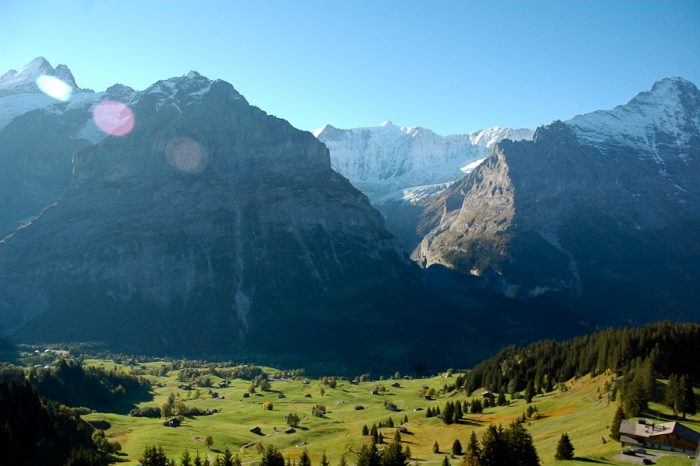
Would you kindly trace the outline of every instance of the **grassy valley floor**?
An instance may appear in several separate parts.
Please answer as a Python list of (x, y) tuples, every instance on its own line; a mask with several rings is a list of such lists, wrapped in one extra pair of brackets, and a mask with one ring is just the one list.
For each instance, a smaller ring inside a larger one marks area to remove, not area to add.
[[(172, 392), (190, 408), (219, 409), (219, 413), (207, 416), (186, 417), (179, 428), (163, 427), (163, 419), (134, 417), (124, 414), (98, 412), (83, 416), (96, 427), (105, 429), (109, 439), (121, 442), (125, 463), (135, 465), (146, 445), (162, 445), (170, 457), (178, 458), (185, 450), (213, 456), (227, 448), (239, 454), (244, 463), (255, 463), (259, 459), (258, 444), (276, 446), (286, 455), (296, 459), (306, 447), (315, 465), (324, 451), (332, 464), (337, 464), (343, 454), (351, 464), (362, 443), (369, 443), (370, 438), (361, 434), (362, 426), (385, 421), (391, 416), (397, 427), (404, 416), (408, 416), (408, 433), (402, 434), (402, 442), (411, 448), (413, 463), (438, 464), (450, 453), (453, 442), (458, 438), (465, 448), (473, 430), (479, 436), (491, 422), (506, 425), (522, 415), (528, 406), (523, 399), (513, 400), (509, 406), (486, 408), (482, 414), (467, 414), (459, 424), (447, 425), (436, 417), (426, 419), (425, 410), (430, 406), (443, 408), (446, 402), (473, 398), (457, 392), (442, 393), (431, 402), (418, 395), (424, 385), (440, 390), (452, 380), (442, 376), (425, 379), (375, 381), (354, 384), (339, 379), (336, 388), (322, 387), (317, 379), (272, 380), (272, 391), (256, 393), (244, 399), (251, 381), (234, 379), (227, 388), (210, 388), (220, 396), (214, 399), (207, 388), (184, 390), (178, 388), (177, 371), (170, 371), (165, 377), (147, 376), (154, 385), (154, 399), (138, 406), (161, 406)], [(532, 404), (537, 407), (540, 419), (525, 422), (544, 465), (624, 464), (611, 459), (621, 451), (620, 443), (609, 439), (610, 426), (617, 404), (609, 399), (603, 387), (611, 375), (594, 377), (588, 376), (567, 382), (565, 391), (556, 391), (534, 397)], [(559, 462), (553, 459), (560, 434), (568, 433), (575, 448), (576, 461)], [(295, 432), (286, 434), (285, 415), (295, 412), (302, 420)], [(659, 465), (691, 465), (692, 461), (684, 457), (659, 458)], [(649, 412), (662, 421), (669, 418), (668, 409), (652, 403)], [(312, 407), (323, 404), (328, 412), (324, 418), (312, 416)], [(87, 364), (109, 368), (115, 366), (112, 361), (90, 360)], [(700, 416), (686, 420), (687, 426), (700, 431)], [(393, 438), (396, 428), (380, 428), (387, 442)], [(396, 413), (385, 408), (385, 402), (392, 402), (401, 410)], [(379, 385), (387, 389), (382, 395), (370, 394)], [(208, 435), (214, 439), (210, 449), (203, 444)], [(264, 410), (262, 406), (265, 401), (273, 403), (273, 410)], [(433, 444), (438, 441), (440, 453), (433, 453)], [(250, 432), (253, 427), (260, 427), (261, 435)], [(462, 458), (454, 457), (451, 462), (458, 465)], [(213, 376), (214, 386), (223, 380)], [(158, 367), (162, 363), (154, 362), (145, 365)], [(397, 381), (401, 387), (391, 387)]]

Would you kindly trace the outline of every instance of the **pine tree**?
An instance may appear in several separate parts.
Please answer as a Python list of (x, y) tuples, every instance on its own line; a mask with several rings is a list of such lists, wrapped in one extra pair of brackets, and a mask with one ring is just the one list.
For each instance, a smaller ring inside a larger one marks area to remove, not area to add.
[(556, 460), (570, 460), (574, 458), (574, 448), (567, 433), (563, 433), (558, 443), (556, 452), (555, 457)]
[(480, 458), (480, 462), (482, 466), (497, 466), (510, 465), (507, 445), (504, 438), (504, 433), (502, 427), (491, 424), (487, 428), (487, 429), (482, 436), (482, 448)]
[(376, 443), (375, 444), (379, 442), (379, 435), (378, 430), (376, 424), (373, 423), (373, 424), (370, 430), (370, 435), (372, 438), (372, 443)]
[(435, 441), (432, 451), (436, 454), (440, 452), (439, 445), (437, 441)]
[(508, 404), (507, 400), (506, 399), (505, 392), (501, 387), (501, 391), (500, 389), (497, 400), (497, 405), (500, 406), (504, 406)]
[(504, 464), (509, 464), (515, 466), (540, 466), (539, 458), (533, 442), (532, 437), (522, 424), (514, 421), (504, 433), (504, 438), (509, 458), (509, 462)]
[(679, 379), (676, 374), (672, 374), (669, 378), (665, 391), (665, 404), (672, 409), (673, 415), (675, 418), (679, 411), (679, 406), (681, 403), (681, 388)]
[(156, 448), (155, 446), (150, 447), (146, 446), (143, 454), (138, 461), (144, 466), (167, 466), (169, 460), (168, 459), (164, 451), (160, 446)]
[(454, 423), (454, 406), (452, 402), (447, 402), (444, 409), (442, 413), (442, 419), (444, 423), (449, 425), (450, 424)]
[(307, 449), (305, 448), (300, 456), (299, 461), (299, 466), (311, 466), (311, 462), (308, 453)]
[(285, 466), (285, 461), (283, 456), (275, 446), (268, 445), (263, 451), (260, 466)]
[(368, 425), (363, 425), (362, 430), (362, 436), (368, 436), (369, 434), (369, 430), (367, 426)]
[(348, 466), (344, 455), (342, 456), (341, 457), (338, 466)]
[(385, 449), (381, 455), (381, 466), (407, 466), (408, 462), (408, 458), (402, 448), (400, 442), (394, 441)]
[(619, 406), (614, 416), (611, 427), (611, 432), (610, 437), (615, 440), (619, 441), (620, 437), (620, 427), (621, 423), (625, 416), (623, 408)]
[(457, 422), (463, 418), (463, 414), (461, 405), (462, 404), (458, 401), (454, 403), (454, 421)]
[(697, 410), (695, 400), (695, 395), (693, 391), (693, 387), (689, 375), (685, 375), (681, 377), (679, 385), (680, 385), (680, 410), (683, 414), (683, 419), (685, 419), (687, 414), (696, 414)]
[(205, 466), (205, 461), (200, 455), (198, 449), (193, 460), (193, 466)]
[(363, 444), (358, 454), (356, 466), (381, 466), (381, 459), (376, 446), (374, 443), (369, 446)]
[(227, 448), (226, 448), (223, 455), (220, 460), (220, 466), (233, 466), (234, 462), (234, 460), (231, 451)]
[(450, 464), (449, 460), (447, 456), (444, 456), (442, 464), (442, 466), (450, 466)]
[(532, 398), (534, 397), (534, 386), (532, 380), (529, 380), (523, 395), (525, 399), (528, 404), (532, 402)]
[(456, 456), (458, 456), (462, 455), (462, 447), (461, 442), (457, 439), (454, 440), (452, 447), (452, 454)]
[(471, 407), (470, 409), (472, 414), (476, 414), (484, 412), (483, 411), (483, 406), (480, 400), (476, 399), (471, 403)]
[(329, 462), (326, 455), (325, 451), (324, 451), (321, 458), (320, 462), (320, 466), (329, 466)]
[(480, 460), (481, 450), (477, 438), (476, 434), (473, 430), (472, 432), (469, 443), (467, 446), (463, 463), (464, 466), (481, 466)]
[(378, 439), (377, 443), (382, 444), (384, 443), (384, 438), (382, 433), (380, 431), (378, 434)]
[(394, 436), (393, 441), (396, 442), (400, 443), (401, 441), (401, 436), (399, 430), (397, 429)]
[(192, 466), (192, 458), (187, 449), (184, 450), (186, 451), (182, 454), (180, 462), (181, 466)]

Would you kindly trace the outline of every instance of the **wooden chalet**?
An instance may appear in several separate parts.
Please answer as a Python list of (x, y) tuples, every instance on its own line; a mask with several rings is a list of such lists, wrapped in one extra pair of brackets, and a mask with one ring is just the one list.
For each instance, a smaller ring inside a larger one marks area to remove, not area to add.
[(698, 448), (700, 440), (700, 434), (678, 422), (655, 423), (644, 420), (632, 421), (634, 420), (622, 420), (620, 427), (620, 440), (623, 447), (640, 447), (652, 449), (671, 451), (690, 454), (694, 454)]

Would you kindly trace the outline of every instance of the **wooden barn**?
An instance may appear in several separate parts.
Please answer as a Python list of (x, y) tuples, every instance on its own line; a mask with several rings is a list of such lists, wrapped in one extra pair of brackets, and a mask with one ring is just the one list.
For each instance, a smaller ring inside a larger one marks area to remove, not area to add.
[(658, 423), (654, 423), (644, 420), (632, 421), (634, 420), (623, 420), (620, 426), (620, 440), (623, 447), (640, 447), (685, 453), (694, 454), (698, 448), (700, 440), (700, 434), (678, 422)]
[(181, 421), (177, 418), (172, 418), (163, 422), (163, 426), (170, 427), (178, 427), (181, 425)]

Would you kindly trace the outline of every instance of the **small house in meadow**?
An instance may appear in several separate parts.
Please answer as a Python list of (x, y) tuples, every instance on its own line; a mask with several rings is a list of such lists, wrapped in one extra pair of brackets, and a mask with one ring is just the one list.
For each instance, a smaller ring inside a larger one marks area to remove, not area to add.
[(163, 425), (167, 427), (178, 427), (181, 425), (181, 421), (177, 418), (172, 418), (163, 422)]

